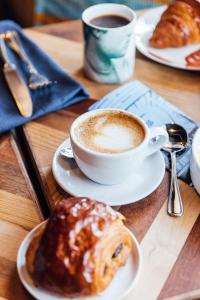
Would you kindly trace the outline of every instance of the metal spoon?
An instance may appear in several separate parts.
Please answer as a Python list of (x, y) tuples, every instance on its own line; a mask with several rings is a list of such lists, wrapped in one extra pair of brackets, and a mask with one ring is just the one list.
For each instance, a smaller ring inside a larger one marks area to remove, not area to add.
[(168, 201), (168, 206), (167, 210), (169, 215), (179, 217), (177, 216), (182, 216), (183, 212), (183, 205), (180, 193), (179, 186), (177, 178), (176, 169), (176, 153), (177, 153), (186, 149), (188, 141), (188, 138), (186, 130), (181, 126), (176, 124), (166, 124), (166, 129), (169, 135), (169, 141), (165, 146), (164, 144), (163, 150), (169, 153), (171, 158), (171, 179), (169, 196)]
[(70, 146), (68, 147), (62, 148), (59, 153), (60, 155), (66, 158), (73, 158), (74, 157), (73, 154), (71, 147)]

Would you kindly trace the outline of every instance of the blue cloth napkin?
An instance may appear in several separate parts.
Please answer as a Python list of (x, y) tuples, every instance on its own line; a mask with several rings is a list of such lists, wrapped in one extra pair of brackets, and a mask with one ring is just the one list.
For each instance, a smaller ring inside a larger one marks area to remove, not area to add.
[[(0, 60), (0, 133), (2, 133), (27, 122), (35, 119), (43, 115), (60, 109), (85, 99), (88, 98), (88, 93), (85, 88), (72, 78), (58, 65), (22, 32), (20, 27), (12, 21), (0, 21), (0, 33), (9, 30), (14, 30), (18, 32), (22, 44), (29, 58), (40, 73), (44, 75), (50, 80), (57, 83), (50, 86), (50, 87), (36, 91), (30, 91), (33, 103), (33, 108), (34, 108), (32, 117), (28, 118), (22, 117), (19, 112), (7, 86), (2, 72), (3, 62)], [(25, 65), (11, 49), (7, 47), (10, 60), (17, 66), (17, 69), (27, 84), (28, 82), (28, 71)], [(56, 45), (52, 45), (52, 47), (56, 47)], [(66, 53), (69, 49), (65, 49)]]
[[(149, 127), (154, 126), (161, 126), (168, 123), (175, 123), (179, 124), (185, 128), (188, 134), (189, 140), (189, 145), (186, 151), (181, 155), (177, 157), (177, 171), (178, 177), (185, 181), (186, 183), (191, 184), (189, 168), (191, 152), (191, 144), (193, 136), (195, 132), (199, 125), (188, 116), (171, 104), (158, 95), (147, 86), (142, 83), (138, 81), (133, 81), (133, 82), (126, 84), (121, 87), (116, 89), (107, 95), (102, 99), (91, 106), (90, 106), (89, 110), (104, 108), (117, 108), (126, 110), (135, 114), (144, 120)], [(167, 169), (170, 170), (170, 165), (168, 156), (165, 152), (164, 155)]]

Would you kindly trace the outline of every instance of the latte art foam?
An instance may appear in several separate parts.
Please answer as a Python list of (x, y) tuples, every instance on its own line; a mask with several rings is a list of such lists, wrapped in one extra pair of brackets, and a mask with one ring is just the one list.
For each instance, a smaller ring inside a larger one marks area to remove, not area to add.
[(136, 148), (144, 139), (145, 135), (144, 130), (140, 123), (134, 118), (122, 112), (105, 111), (94, 116), (89, 117), (78, 125), (75, 129), (75, 134), (77, 139), (80, 144), (87, 148), (98, 152), (107, 153), (118, 153), (127, 151)]

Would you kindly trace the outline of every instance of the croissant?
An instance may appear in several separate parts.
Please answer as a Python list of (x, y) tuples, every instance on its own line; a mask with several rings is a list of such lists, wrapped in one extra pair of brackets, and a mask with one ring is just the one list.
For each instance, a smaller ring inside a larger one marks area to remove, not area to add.
[(156, 48), (179, 47), (186, 46), (184, 45), (199, 43), (200, 41), (200, 0), (177, 0), (168, 7), (166, 11), (162, 14), (161, 18), (156, 27), (150, 40), (150, 45)]
[(92, 295), (96, 295), (102, 291), (108, 286), (117, 270), (120, 266), (124, 265), (131, 250), (132, 243), (130, 235), (122, 221), (123, 219), (122, 215), (103, 203), (85, 198), (70, 198), (60, 202), (56, 207), (52, 215), (48, 221), (43, 233), (36, 236), (30, 244), (26, 254), (26, 262), (27, 268), (36, 285), (63, 296), (74, 297)]
[(192, 67), (196, 67), (196, 68), (200, 67), (200, 49), (192, 53), (185, 58), (187, 65), (187, 66)]

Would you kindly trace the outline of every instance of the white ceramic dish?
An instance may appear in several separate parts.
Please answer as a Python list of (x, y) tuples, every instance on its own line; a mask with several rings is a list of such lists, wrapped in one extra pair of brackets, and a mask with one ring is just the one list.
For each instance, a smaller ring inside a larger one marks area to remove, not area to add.
[(192, 152), (190, 166), (190, 172), (192, 181), (195, 188), (198, 193), (200, 194), (200, 127), (196, 132), (193, 139), (192, 148)]
[(144, 198), (154, 191), (160, 184), (164, 176), (165, 170), (165, 164), (164, 159), (160, 151), (152, 155), (145, 159), (139, 171), (134, 173), (126, 180), (123, 183), (115, 185), (102, 185), (90, 180), (82, 173), (73, 159), (68, 159), (61, 157), (59, 153), (61, 149), (70, 146), (70, 142), (68, 138), (66, 141), (59, 146), (54, 155), (52, 166), (53, 175), (58, 183), (65, 191), (74, 196), (83, 196), (99, 200), (109, 205), (114, 206), (129, 204), (135, 202)]
[[(108, 288), (102, 293), (96, 297), (92, 297), (76, 298), (78, 300), (103, 300), (107, 299), (112, 300), (119, 300), (123, 298), (131, 291), (135, 284), (140, 272), (141, 266), (141, 255), (138, 242), (133, 234), (129, 231), (131, 236), (133, 245), (131, 254), (128, 259), (126, 265), (120, 268), (117, 272), (114, 278)], [(26, 252), (29, 245), (31, 241), (38, 231), (42, 229), (45, 225), (46, 221), (37, 226), (30, 232), (28, 234), (23, 241), (18, 251), (17, 260), (17, 270), (21, 281), (24, 286), (30, 294), (34, 297), (39, 300), (71, 300), (71, 298), (63, 297), (56, 294), (51, 293), (41, 288), (35, 286), (32, 279), (29, 274), (26, 267), (25, 258)]]
[(185, 58), (192, 53), (200, 49), (200, 44), (190, 45), (184, 47), (178, 48), (174, 48), (158, 49), (151, 47), (149, 43), (149, 39), (153, 32), (156, 25), (160, 19), (162, 13), (166, 10), (167, 6), (162, 6), (157, 8), (149, 10), (141, 16), (138, 20), (136, 24), (135, 30), (136, 36), (136, 46), (139, 51), (144, 55), (152, 60), (160, 63), (166, 65), (176, 68), (188, 70), (193, 71), (200, 71), (200, 67), (191, 67), (187, 66)]

